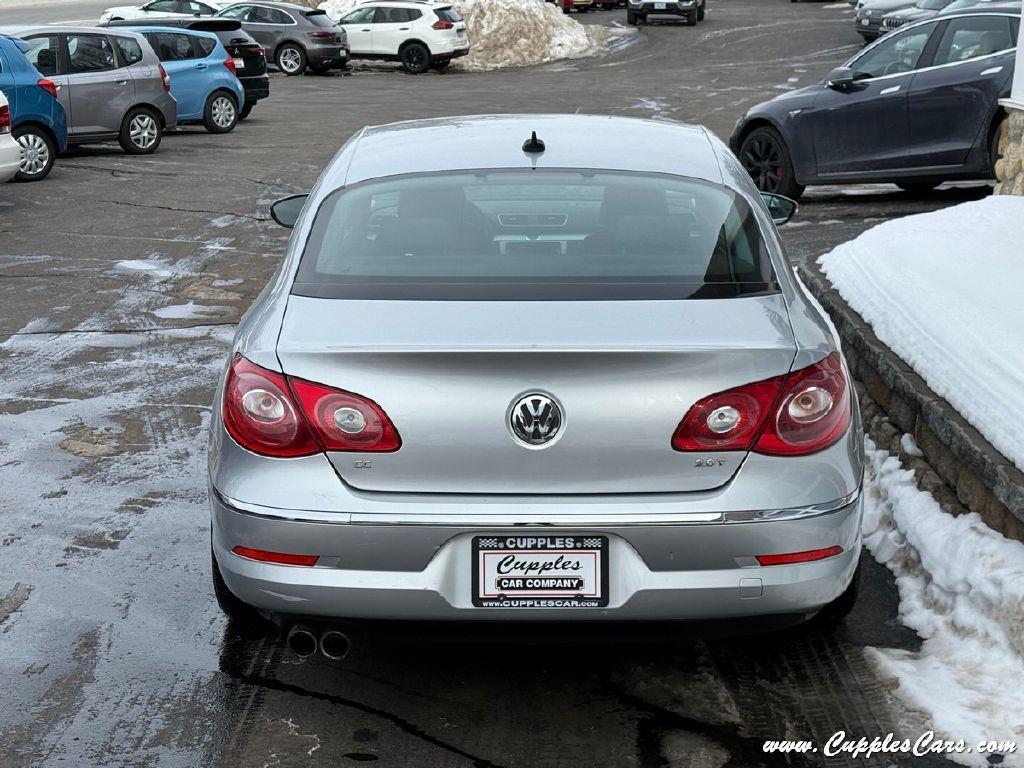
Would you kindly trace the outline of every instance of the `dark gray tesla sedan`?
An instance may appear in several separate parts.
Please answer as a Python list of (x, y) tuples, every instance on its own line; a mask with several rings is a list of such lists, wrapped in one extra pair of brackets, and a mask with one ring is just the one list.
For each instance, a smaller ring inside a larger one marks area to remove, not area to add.
[(907, 190), (921, 191), (950, 180), (984, 180), (992, 178), (1000, 125), (1006, 116), (998, 102), (1010, 94), (1021, 12), (988, 8), (908, 24), (864, 49), (819, 83), (780, 96), (751, 108), (740, 118), (730, 138), (730, 146), (760, 189), (797, 199), (807, 185), (824, 184), (892, 182)]

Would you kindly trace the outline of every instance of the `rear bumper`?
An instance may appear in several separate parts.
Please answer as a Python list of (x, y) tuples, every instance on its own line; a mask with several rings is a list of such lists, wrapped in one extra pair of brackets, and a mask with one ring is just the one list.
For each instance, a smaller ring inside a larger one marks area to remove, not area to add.
[(239, 78), (243, 88), (245, 103), (253, 103), (270, 96), (270, 81), (267, 73), (255, 76)]
[(314, 65), (341, 64), (347, 62), (349, 55), (348, 49), (343, 46), (320, 46), (314, 47), (310, 46), (306, 51), (309, 63)]
[[(851, 579), (859, 557), (861, 505), (860, 494), (814, 510), (794, 510), (789, 518), (776, 509), (755, 522), (694, 522), (609, 522), (557, 521), (539, 528), (496, 524), (482, 514), (476, 523), (440, 514), (437, 522), (354, 523), (343, 517), (336, 522), (304, 518), (301, 511), (265, 508), (243, 511), (211, 489), (214, 554), (228, 588), (243, 601), (271, 614), (342, 619), (563, 620), (700, 620), (811, 612), (839, 597)], [(606, 608), (542, 609), (473, 608), (471, 537), (475, 534), (528, 533), (531, 529), (545, 533), (599, 533), (609, 536), (609, 603)], [(239, 557), (230, 551), (236, 545), (321, 557), (315, 567), (271, 565)], [(760, 567), (753, 556), (818, 549), (838, 545), (843, 553), (825, 560), (795, 565)], [(529, 518), (544, 511), (544, 503), (523, 511)]]
[(7, 182), (17, 174), (20, 165), (21, 155), (19, 146), (9, 133), (0, 135), (0, 183)]
[[(674, 2), (670, 0), (663, 2), (646, 1), (638, 5), (631, 2), (627, 6), (630, 11), (646, 15), (661, 15), (682, 16), (687, 15), (694, 11), (697, 7), (697, 0), (685, 0), (682, 2)], [(663, 8), (657, 8), (658, 4), (664, 6)]]

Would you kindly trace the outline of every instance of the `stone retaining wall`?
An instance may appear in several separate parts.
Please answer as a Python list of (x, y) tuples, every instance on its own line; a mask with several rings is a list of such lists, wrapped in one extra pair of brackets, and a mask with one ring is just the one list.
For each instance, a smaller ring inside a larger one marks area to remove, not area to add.
[[(965, 511), (977, 512), (989, 526), (1008, 537), (1024, 542), (1024, 474), (1002, 455), (946, 401), (938, 396), (914, 370), (878, 339), (871, 328), (831, 286), (812, 258), (796, 264), (802, 280), (831, 316), (841, 338), (844, 352), (859, 393), (865, 428), (877, 445), (900, 457), (905, 466), (915, 470), (919, 487), (932, 493), (944, 510), (952, 514), (961, 514)], [(913, 435), (922, 455), (907, 451), (900, 441), (904, 432)]]
[(1007, 107), (1008, 116), (1003, 124), (998, 148), (1000, 157), (995, 166), (996, 174), (999, 181), (995, 188), (995, 194), (1005, 194), (1024, 195), (1024, 169), (1021, 164), (1024, 159), (1024, 111)]

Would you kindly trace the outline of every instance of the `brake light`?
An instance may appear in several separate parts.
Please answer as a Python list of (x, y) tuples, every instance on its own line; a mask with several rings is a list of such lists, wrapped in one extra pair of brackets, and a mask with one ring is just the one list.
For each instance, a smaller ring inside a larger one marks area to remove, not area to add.
[(264, 369), (241, 357), (236, 357), (229, 371), (226, 382), (223, 406), (224, 424), (230, 435), (243, 447), (255, 453), (277, 457), (293, 457), (311, 455), (319, 452), (320, 448), (292, 400), (287, 382), (282, 374)]
[(842, 553), (842, 548), (838, 546), (834, 546), (826, 548), (793, 553), (766, 555), (759, 555), (755, 558), (761, 566), (782, 565), (817, 561), (831, 557)]
[(307, 37), (317, 40), (333, 40), (335, 35), (334, 33), (325, 31), (316, 31), (312, 32), (307, 32)]
[(300, 457), (326, 451), (389, 452), (401, 447), (400, 437), (388, 417), (378, 405), (356, 394), (280, 374), (263, 368), (240, 356), (233, 361), (226, 380), (223, 407), (224, 424), (230, 435), (243, 447), (257, 454), (276, 457)]
[(358, 395), (300, 379), (290, 378), (289, 382), (302, 407), (303, 412), (312, 424), (319, 440), (326, 451), (390, 452), (397, 450), (401, 444), (399, 435), (383, 410), (375, 403)]
[(37, 83), (38, 86), (49, 93), (52, 97), (57, 98), (57, 87), (55, 83), (47, 78), (40, 78)]
[(229, 56), (224, 62), (224, 66), (233, 74), (236, 74), (237, 71), (235, 63), (233, 58)]
[(10, 113), (9, 106), (5, 105), (0, 106), (0, 134), (6, 134), (10, 133), (11, 129)]
[(302, 566), (314, 566), (318, 560), (318, 555), (299, 555), (260, 550), (242, 546), (236, 546), (231, 550), (235, 554), (245, 558), (269, 563)]
[(432, 25), (432, 29), (439, 30), (446, 30), (453, 29), (454, 25), (451, 21), (445, 20), (439, 20)]
[(171, 89), (171, 82), (168, 74), (162, 65), (163, 64), (158, 64), (159, 73), (162, 79), (164, 91), (169, 93)]
[(819, 362), (789, 374), (749, 384), (709, 396), (697, 402), (687, 413), (672, 436), (672, 447), (679, 451), (754, 451), (768, 455), (783, 456), (805, 455), (825, 449), (836, 442), (847, 431), (851, 418), (849, 386), (838, 352)]

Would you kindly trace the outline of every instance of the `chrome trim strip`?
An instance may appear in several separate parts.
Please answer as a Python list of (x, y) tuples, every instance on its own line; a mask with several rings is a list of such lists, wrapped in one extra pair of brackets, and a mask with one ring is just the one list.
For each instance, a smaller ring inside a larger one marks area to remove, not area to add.
[(860, 487), (846, 496), (831, 502), (792, 508), (725, 512), (685, 513), (672, 512), (634, 515), (618, 513), (563, 513), (525, 514), (512, 517), (505, 515), (484, 515), (478, 512), (468, 513), (425, 513), (391, 512), (368, 514), (281, 509), (244, 502), (225, 496), (211, 488), (211, 492), (221, 504), (238, 513), (269, 520), (319, 524), (402, 525), (450, 526), (475, 528), (498, 527), (506, 528), (534, 525), (543, 526), (584, 527), (655, 525), (697, 525), (750, 523), (799, 520), (825, 515), (844, 510), (857, 502), (861, 493)]

